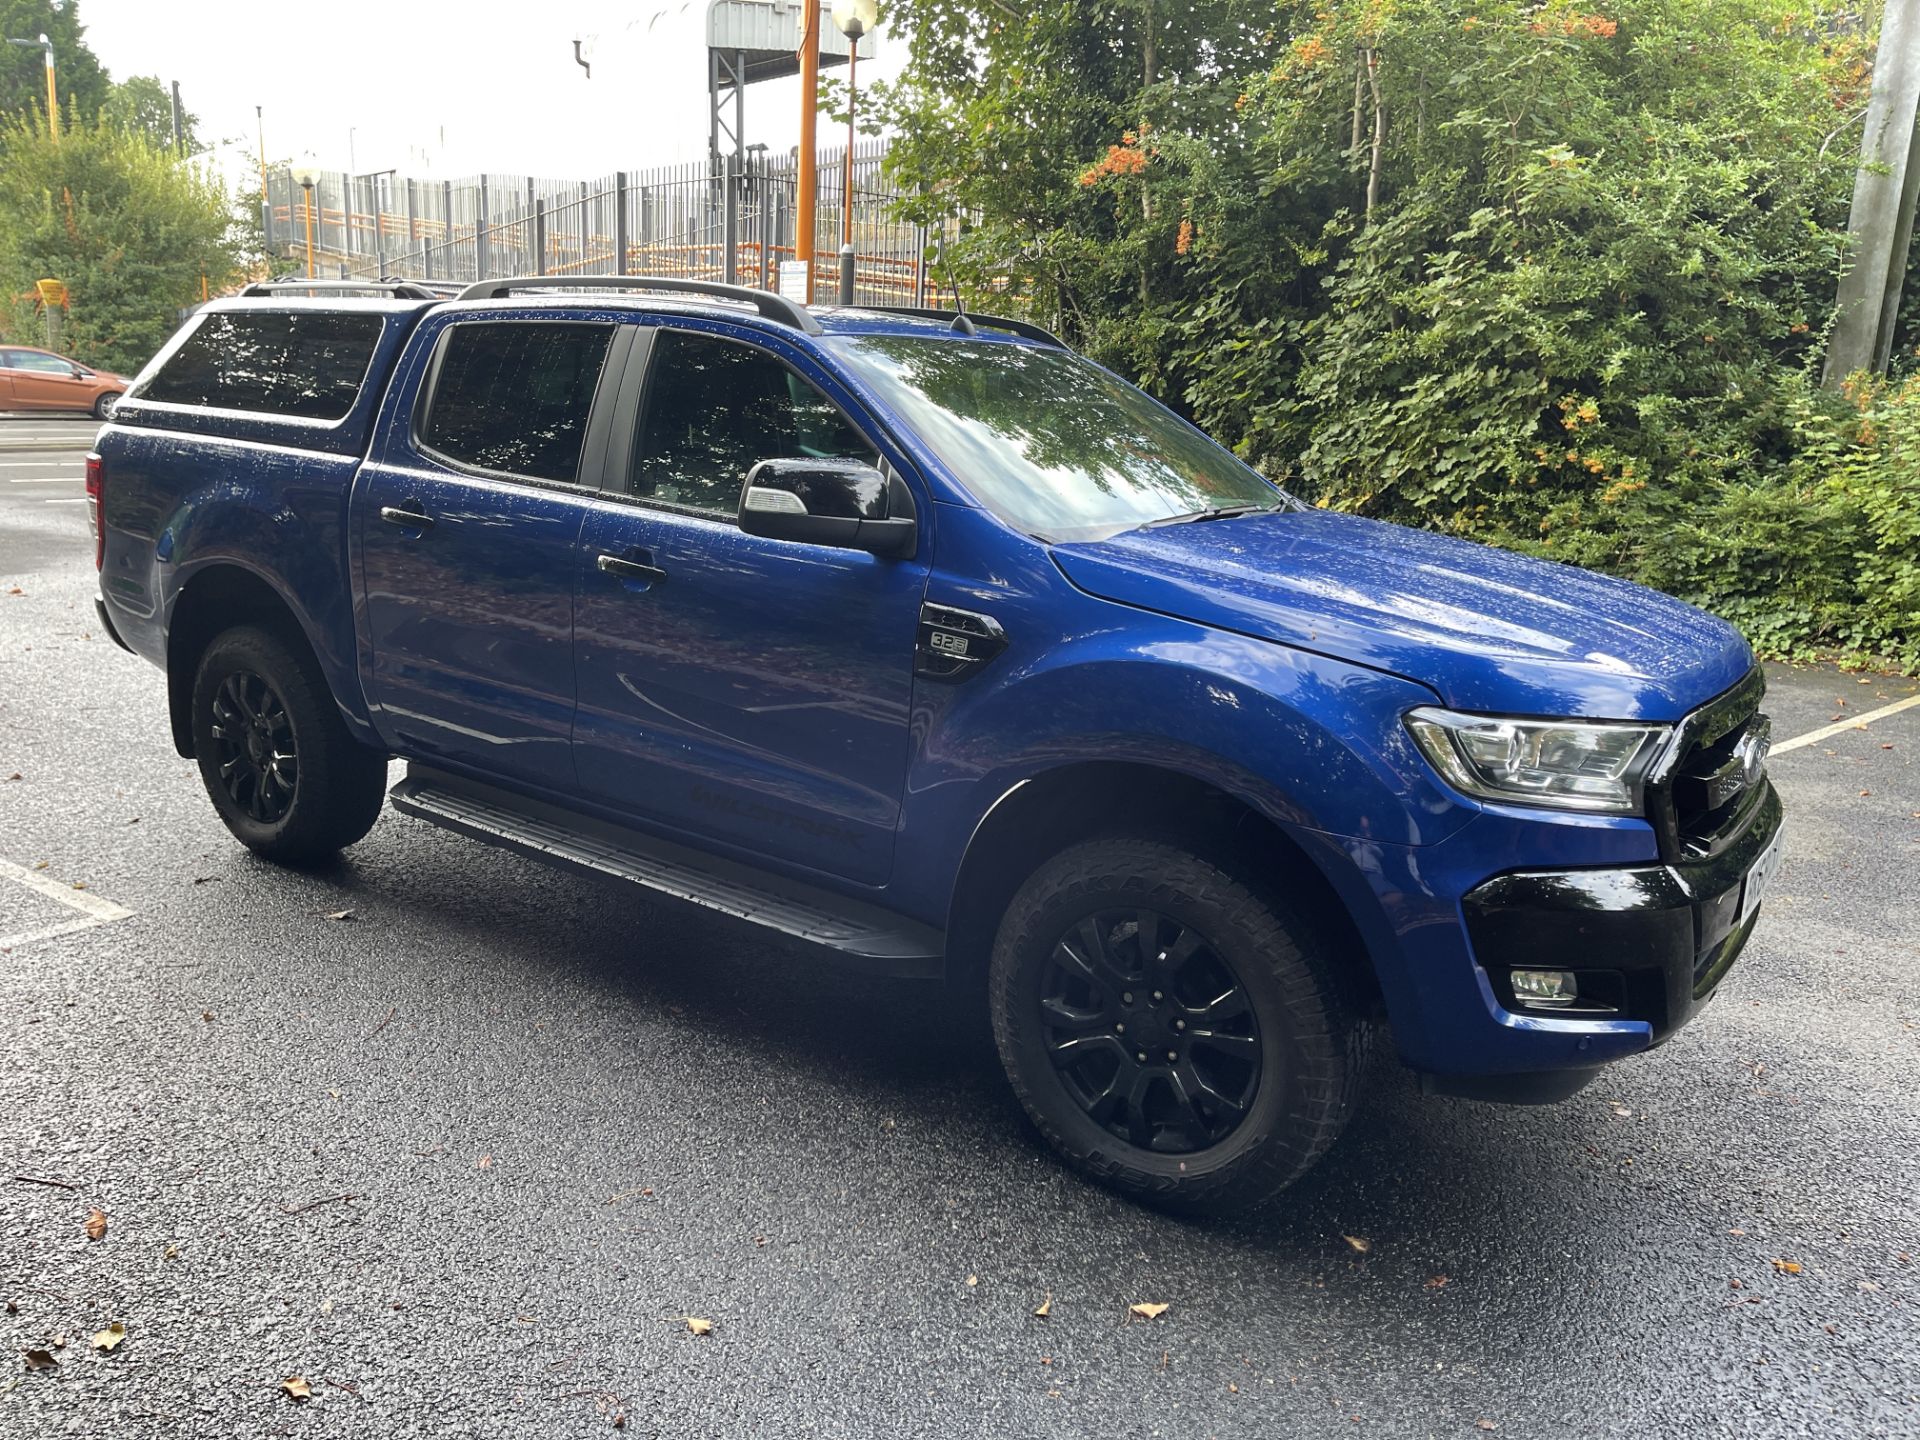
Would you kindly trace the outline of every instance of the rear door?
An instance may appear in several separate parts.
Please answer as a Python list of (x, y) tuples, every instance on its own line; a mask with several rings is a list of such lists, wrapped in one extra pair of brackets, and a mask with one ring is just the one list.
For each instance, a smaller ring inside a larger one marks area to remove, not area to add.
[(579, 691), (575, 752), (584, 790), (632, 818), (869, 884), (883, 883), (890, 872), (908, 757), (912, 673), (928, 546), (910, 560), (746, 535), (735, 521), (745, 474), (760, 459), (809, 457), (883, 458), (851, 398), (799, 352), (785, 357), (748, 337), (675, 327), (637, 345), (632, 370), (650, 348), (631, 464), (590, 515), (582, 537), (575, 652)]
[(574, 709), (573, 644), (575, 568), (587, 497), (602, 481), (608, 406), (632, 328), (556, 312), (459, 312), (420, 342), (421, 390), (409, 423), (394, 419), (355, 489), (370, 702), (382, 733), (400, 753), (534, 788), (569, 793), (576, 783), (571, 744)]

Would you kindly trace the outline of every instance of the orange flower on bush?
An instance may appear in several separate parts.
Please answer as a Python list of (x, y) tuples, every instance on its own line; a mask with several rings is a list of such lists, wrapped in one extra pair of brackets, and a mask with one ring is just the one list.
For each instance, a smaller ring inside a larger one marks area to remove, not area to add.
[(1141, 174), (1146, 167), (1148, 156), (1132, 146), (1135, 138), (1130, 131), (1123, 137), (1126, 144), (1109, 146), (1106, 156), (1078, 176), (1078, 184), (1083, 187), (1090, 187), (1109, 176), (1121, 177)]
[(1195, 228), (1190, 218), (1183, 218), (1179, 225), (1175, 246), (1176, 254), (1184, 256), (1189, 253), (1195, 233)]
[(1328, 53), (1328, 48), (1324, 40), (1317, 34), (1294, 41), (1290, 48), (1290, 60), (1293, 68), (1302, 71), (1312, 70), (1325, 59)]

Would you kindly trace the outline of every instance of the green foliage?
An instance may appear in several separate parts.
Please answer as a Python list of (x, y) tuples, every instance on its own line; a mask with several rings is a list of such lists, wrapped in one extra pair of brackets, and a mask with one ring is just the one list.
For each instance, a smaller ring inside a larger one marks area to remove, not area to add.
[[(155, 76), (136, 76), (113, 83), (101, 113), (102, 117), (118, 128), (142, 135), (156, 148), (172, 149), (174, 145), (171, 90)], [(192, 154), (199, 146), (196, 128), (199, 118), (182, 108), (182, 140), (185, 153)]]
[(27, 340), (37, 331), (28, 297), (36, 279), (64, 280), (70, 294), (64, 348), (85, 363), (132, 374), (177, 326), (179, 308), (199, 300), (202, 275), (218, 287), (234, 267), (233, 217), (218, 185), (143, 137), (104, 120), (70, 127), (56, 146), (36, 121), (22, 117), (0, 128), (0, 145), (7, 162), (0, 170), (0, 293), (13, 302), (8, 332)]
[(1844, 434), (1863, 414), (1813, 390), (1840, 265), (1855, 152), (1834, 130), (1858, 109), (1870, 71), (1869, 0), (1423, 0), (1332, 0), (1256, 7), (1219, 0), (1111, 0), (1023, 10), (895, 0), (888, 22), (910, 41), (911, 63), (877, 103), (899, 134), (891, 164), (926, 218), (974, 216), (952, 263), (968, 298), (1024, 303), (1312, 500), (1542, 552), (1648, 581), (1724, 612), (1775, 653), (1829, 645), (1912, 657), (1916, 557), (1911, 394), (1902, 388), (1871, 394), (1874, 444)]
[[(33, 39), (45, 33), (53, 43), (57, 96), (63, 114), (90, 122), (108, 97), (108, 76), (84, 41), (85, 28), (80, 22), (76, 0), (0, 0), (0, 37)], [(46, 115), (44, 52), (38, 48), (0, 44), (0, 119), (32, 114)]]

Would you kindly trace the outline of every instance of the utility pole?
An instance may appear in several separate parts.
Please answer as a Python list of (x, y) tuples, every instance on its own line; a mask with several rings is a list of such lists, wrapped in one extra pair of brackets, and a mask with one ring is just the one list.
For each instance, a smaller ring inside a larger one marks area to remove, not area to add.
[(796, 193), (797, 228), (796, 243), (797, 258), (805, 265), (805, 303), (811, 304), (814, 298), (814, 265), (816, 254), (817, 190), (817, 125), (821, 16), (821, 0), (803, 0), (804, 28), (800, 60), (801, 116)]
[(269, 201), (266, 152), (264, 140), (263, 107), (256, 105), (256, 116), (258, 131), (261, 197), (264, 205)]
[(60, 131), (55, 76), (55, 59), (53, 47), (49, 36), (43, 32), (36, 38), (8, 38), (7, 43), (30, 48), (41, 48), (44, 54), (48, 123), (53, 144), (58, 145)]
[(183, 128), (182, 107), (179, 82), (176, 80), (171, 83), (171, 113), (173, 138), (177, 156), (185, 154)]
[(1851, 262), (1839, 285), (1836, 320), (1823, 375), (1824, 386), (1837, 390), (1851, 373), (1862, 370), (1884, 371), (1889, 362), (1920, 191), (1920, 134), (1916, 134), (1916, 115), (1920, 110), (1920, 0), (1886, 0), (1849, 221), (1854, 246)]

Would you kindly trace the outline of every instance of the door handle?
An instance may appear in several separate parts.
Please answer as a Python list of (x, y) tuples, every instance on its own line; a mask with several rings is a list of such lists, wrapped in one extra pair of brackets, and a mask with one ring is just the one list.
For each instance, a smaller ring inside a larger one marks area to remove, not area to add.
[(643, 562), (603, 553), (597, 557), (597, 567), (601, 572), (625, 579), (657, 584), (665, 581), (667, 575), (664, 570)]
[(426, 530), (434, 524), (433, 517), (422, 512), (398, 507), (384, 506), (379, 511), (380, 518), (386, 522), (400, 527)]

